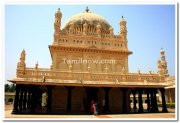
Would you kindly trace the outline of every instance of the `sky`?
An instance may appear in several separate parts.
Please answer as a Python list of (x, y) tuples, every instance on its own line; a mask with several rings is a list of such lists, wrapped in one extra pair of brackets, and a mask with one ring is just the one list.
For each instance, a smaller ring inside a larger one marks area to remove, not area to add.
[(34, 5), (17, 5), (19, 4), (14, 5), (6, 4), (4, 8), (4, 29), (5, 33), (4, 37), (5, 55), (5, 81), (7, 84), (6, 80), (14, 78), (16, 76), (16, 72), (17, 62), (19, 62), (20, 54), (24, 48), (26, 52), (26, 67), (34, 67), (38, 60), (39, 68), (50, 68), (52, 62), (48, 45), (51, 45), (53, 42), (54, 24), (54, 15), (58, 8), (60, 8), (62, 13), (62, 20), (61, 22), (62, 26), (67, 19), (73, 15), (83, 12), (87, 6), (89, 7), (90, 11), (95, 13), (104, 17), (114, 29), (114, 35), (121, 31), (120, 30), (119, 21), (123, 15), (127, 22), (127, 31), (128, 49), (134, 53), (129, 56), (129, 73), (137, 73), (138, 67), (142, 73), (148, 73), (150, 68), (154, 73), (157, 73), (157, 60), (160, 59), (160, 49), (162, 48), (165, 50), (166, 58), (169, 74), (173, 76), (175, 75), (175, 41), (175, 5), (119, 5), (92, 5), (61, 5), (63, 4), (55, 5)]

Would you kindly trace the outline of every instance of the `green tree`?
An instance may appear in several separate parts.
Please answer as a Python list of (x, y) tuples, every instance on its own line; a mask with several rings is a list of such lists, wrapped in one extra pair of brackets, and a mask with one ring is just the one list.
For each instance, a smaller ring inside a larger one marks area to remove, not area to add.
[(15, 84), (11, 84), (10, 87), (10, 92), (15, 92), (16, 85)]
[(16, 86), (17, 85), (13, 84), (8, 85), (10, 84), (5, 84), (5, 92), (15, 92)]
[(10, 91), (10, 87), (9, 84), (5, 84), (5, 92), (9, 92)]

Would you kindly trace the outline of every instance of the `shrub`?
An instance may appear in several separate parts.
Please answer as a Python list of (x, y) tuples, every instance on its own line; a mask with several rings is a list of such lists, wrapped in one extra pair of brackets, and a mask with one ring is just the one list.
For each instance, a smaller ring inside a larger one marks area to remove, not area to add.
[[(169, 108), (175, 108), (175, 103), (166, 103), (166, 107)], [(158, 107), (162, 107), (162, 103), (158, 103)]]
[(13, 102), (13, 98), (9, 98), (8, 101), (9, 102)]

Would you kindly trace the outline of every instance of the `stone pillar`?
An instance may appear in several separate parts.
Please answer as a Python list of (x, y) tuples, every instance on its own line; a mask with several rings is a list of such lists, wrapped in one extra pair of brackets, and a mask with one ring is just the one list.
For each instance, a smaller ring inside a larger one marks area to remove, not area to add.
[(30, 104), (31, 106), (31, 113), (34, 113), (35, 111), (35, 104), (36, 106), (35, 101), (36, 103), (35, 98), (35, 93), (36, 95), (35, 90), (35, 86), (31, 86), (32, 88), (32, 92)]
[(136, 91), (134, 90), (132, 91), (133, 97), (133, 108), (136, 113), (137, 106), (136, 105)]
[(154, 110), (154, 96), (152, 88), (150, 92), (151, 98), (151, 112), (155, 111)]
[[(123, 110), (122, 108), (123, 112), (123, 113), (127, 113), (127, 88), (123, 88), (121, 89), (122, 91), (123, 99), (122, 97), (123, 103)], [(128, 105), (129, 107), (129, 102)]]
[(140, 89), (138, 90), (139, 96), (138, 94), (139, 104), (139, 108), (138, 112), (142, 113), (143, 112), (143, 108), (142, 95), (142, 91), (144, 90)]
[(151, 93), (150, 91), (151, 95), (151, 112), (158, 112), (157, 101), (156, 95), (157, 91), (156, 89), (151, 89)]
[(39, 88), (40, 90), (38, 96), (38, 111), (41, 112), (42, 112), (42, 93), (41, 88)]
[(84, 87), (85, 91), (85, 93), (84, 97), (83, 97), (85, 102), (84, 105), (84, 112), (87, 113), (88, 112), (90, 108), (89, 107), (89, 103), (90, 101), (88, 99), (88, 91), (87, 87)]
[(162, 103), (162, 112), (168, 112), (166, 105), (165, 94), (165, 90), (166, 89), (162, 88), (159, 90), (161, 91)]
[(157, 99), (156, 95), (157, 91), (155, 88), (154, 93), (154, 111), (157, 112), (158, 112)]
[(83, 96), (83, 101), (84, 113), (88, 112), (87, 111), (87, 96), (85, 99), (85, 96), (87, 93), (85, 90)]
[(109, 112), (109, 92), (110, 88), (104, 88), (105, 94), (105, 112)]
[(19, 94), (20, 88), (18, 84), (16, 86), (16, 91), (14, 103), (12, 114), (16, 114), (18, 112), (18, 108), (19, 98)]
[(146, 91), (147, 95), (147, 109), (149, 112), (150, 108), (150, 103), (149, 94), (149, 90)]
[(72, 91), (72, 87), (67, 87), (68, 94), (67, 101), (67, 112), (71, 112), (71, 99)]
[(28, 90), (28, 95), (27, 104), (27, 108), (30, 109), (31, 107), (31, 92), (32, 91)]
[(23, 105), (23, 110), (26, 110), (27, 100), (27, 90), (24, 90)]
[(20, 94), (19, 107), (20, 112), (22, 110), (23, 102), (23, 87), (24, 86), (20, 85)]
[(47, 107), (47, 112), (50, 113), (51, 112), (52, 100), (52, 86), (48, 86), (48, 90), (47, 94), (48, 94)]

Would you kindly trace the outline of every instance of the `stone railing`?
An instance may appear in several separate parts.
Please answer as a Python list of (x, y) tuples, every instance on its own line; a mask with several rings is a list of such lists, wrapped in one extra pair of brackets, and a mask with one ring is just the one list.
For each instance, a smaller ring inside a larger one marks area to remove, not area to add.
[(113, 82), (117, 83), (120, 82), (136, 82), (149, 83), (147, 82), (156, 83), (163, 83), (165, 82), (164, 77), (160, 76), (157, 74), (142, 74), (130, 73), (126, 74), (114, 73), (98, 73), (84, 72), (80, 72), (62, 71), (53, 71), (50, 69), (42, 69), (26, 68), (26, 70), (25, 71), (21, 70), (17, 70), (17, 78), (29, 78), (37, 80), (42, 79), (44, 78), (53, 80), (52, 79), (68, 80), (83, 81), (96, 81)]

